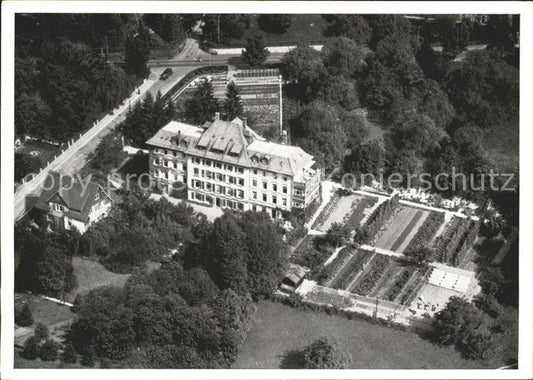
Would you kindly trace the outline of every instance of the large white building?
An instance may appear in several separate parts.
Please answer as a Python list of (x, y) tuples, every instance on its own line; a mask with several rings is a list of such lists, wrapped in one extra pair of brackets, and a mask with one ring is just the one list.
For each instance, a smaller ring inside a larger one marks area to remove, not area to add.
[(211, 206), (241, 210), (265, 211), (274, 217), (280, 217), (282, 211), (289, 211), (293, 208), (305, 208), (318, 197), (322, 173), (312, 156), (298, 147), (268, 142), (250, 129), (243, 120), (236, 118), (230, 122), (221, 120), (217, 113), (214, 121), (201, 127), (193, 126), (173, 121), (161, 129), (147, 141), (150, 151), (149, 161), (150, 173), (162, 191), (169, 193), (186, 183), (188, 200)]

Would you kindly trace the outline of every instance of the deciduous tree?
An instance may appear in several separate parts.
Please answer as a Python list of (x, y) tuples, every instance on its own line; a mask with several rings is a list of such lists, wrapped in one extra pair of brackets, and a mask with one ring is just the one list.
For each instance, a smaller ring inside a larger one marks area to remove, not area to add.
[(328, 36), (343, 36), (351, 39), (358, 45), (366, 45), (369, 41), (372, 34), (372, 30), (366, 20), (361, 15), (328, 15), (323, 16), (325, 20), (329, 23), (326, 29), (325, 34)]
[(364, 57), (362, 49), (356, 45), (354, 41), (345, 37), (336, 37), (327, 39), (321, 51), (324, 65), (331, 75), (342, 75), (347, 78), (349, 78), (361, 72), (364, 62)]
[(279, 34), (283, 34), (288, 30), (291, 25), (291, 19), (289, 15), (285, 14), (260, 14), (257, 19), (259, 27), (263, 30), (267, 32)]
[(349, 355), (338, 348), (337, 344), (326, 338), (321, 338), (313, 342), (302, 351), (303, 364), (303, 368), (308, 369), (343, 369), (348, 365), (351, 359)]

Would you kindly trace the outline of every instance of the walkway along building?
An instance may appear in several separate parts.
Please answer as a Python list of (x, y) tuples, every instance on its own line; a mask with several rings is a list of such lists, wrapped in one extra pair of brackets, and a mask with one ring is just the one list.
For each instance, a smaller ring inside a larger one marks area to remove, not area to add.
[(305, 208), (319, 196), (322, 171), (317, 165), (313, 157), (298, 147), (268, 142), (249, 128), (244, 120), (236, 118), (230, 122), (220, 120), (218, 112), (213, 122), (198, 127), (172, 121), (160, 130), (146, 142), (150, 150), (149, 165), (151, 175), (164, 193), (171, 193), (185, 183), (187, 187), (187, 199), (206, 205), (239, 210), (265, 211), (274, 217), (280, 217), (282, 211), (289, 211), (293, 208)]

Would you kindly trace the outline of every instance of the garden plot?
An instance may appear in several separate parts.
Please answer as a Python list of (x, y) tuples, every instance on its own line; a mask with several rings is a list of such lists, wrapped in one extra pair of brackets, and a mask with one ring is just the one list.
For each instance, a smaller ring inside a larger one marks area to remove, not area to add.
[(401, 272), (402, 268), (396, 260), (392, 260), (389, 266), (382, 275), (376, 282), (373, 289), (369, 294), (370, 297), (381, 298), (385, 290), (392, 284), (394, 279), (399, 272)]
[(390, 256), (376, 254), (372, 260), (369, 264), (367, 269), (363, 275), (358, 278), (355, 282), (350, 288), (350, 292), (365, 296), (369, 295), (375, 287), (376, 283), (380, 280), (383, 275), (389, 268), (393, 260)]
[(332, 280), (330, 283), (330, 287), (337, 289), (348, 290), (353, 282), (356, 280), (360, 273), (362, 273), (372, 259), (375, 253), (368, 251), (359, 250), (352, 256), (350, 260), (346, 263)]
[(342, 196), (338, 194), (335, 194), (328, 204), (324, 208), (313, 225), (313, 229), (326, 233), (333, 223), (338, 223), (349, 226), (352, 229), (359, 225), (368, 213), (370, 209), (374, 207), (377, 202), (377, 198), (354, 194)]
[(429, 213), (428, 211), (418, 209), (410, 207), (406, 207), (402, 206), (399, 211), (388, 224), (385, 230), (377, 240), (375, 246), (381, 248), (397, 252), (401, 252), (407, 245), (427, 217)]
[(410, 277), (405, 285), (400, 292), (395, 298), (393, 302), (404, 304), (408, 298), (415, 289), (419, 283), (423, 278), (424, 274), (422, 270), (416, 269), (414, 273)]
[(337, 196), (332, 199), (332, 204), (325, 207), (322, 214), (318, 218), (313, 228), (322, 232), (326, 232), (330, 228), (333, 223), (342, 223), (345, 217), (349, 216), (352, 209), (356, 207), (358, 202), (360, 201), (361, 197), (357, 195), (349, 195), (347, 196)]

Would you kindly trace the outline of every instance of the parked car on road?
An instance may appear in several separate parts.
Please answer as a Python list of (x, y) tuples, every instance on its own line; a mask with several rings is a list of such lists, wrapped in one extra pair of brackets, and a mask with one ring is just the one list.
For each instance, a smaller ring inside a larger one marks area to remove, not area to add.
[(173, 71), (171, 68), (168, 68), (164, 70), (162, 74), (161, 74), (159, 79), (161, 80), (165, 80), (169, 78), (172, 75)]

